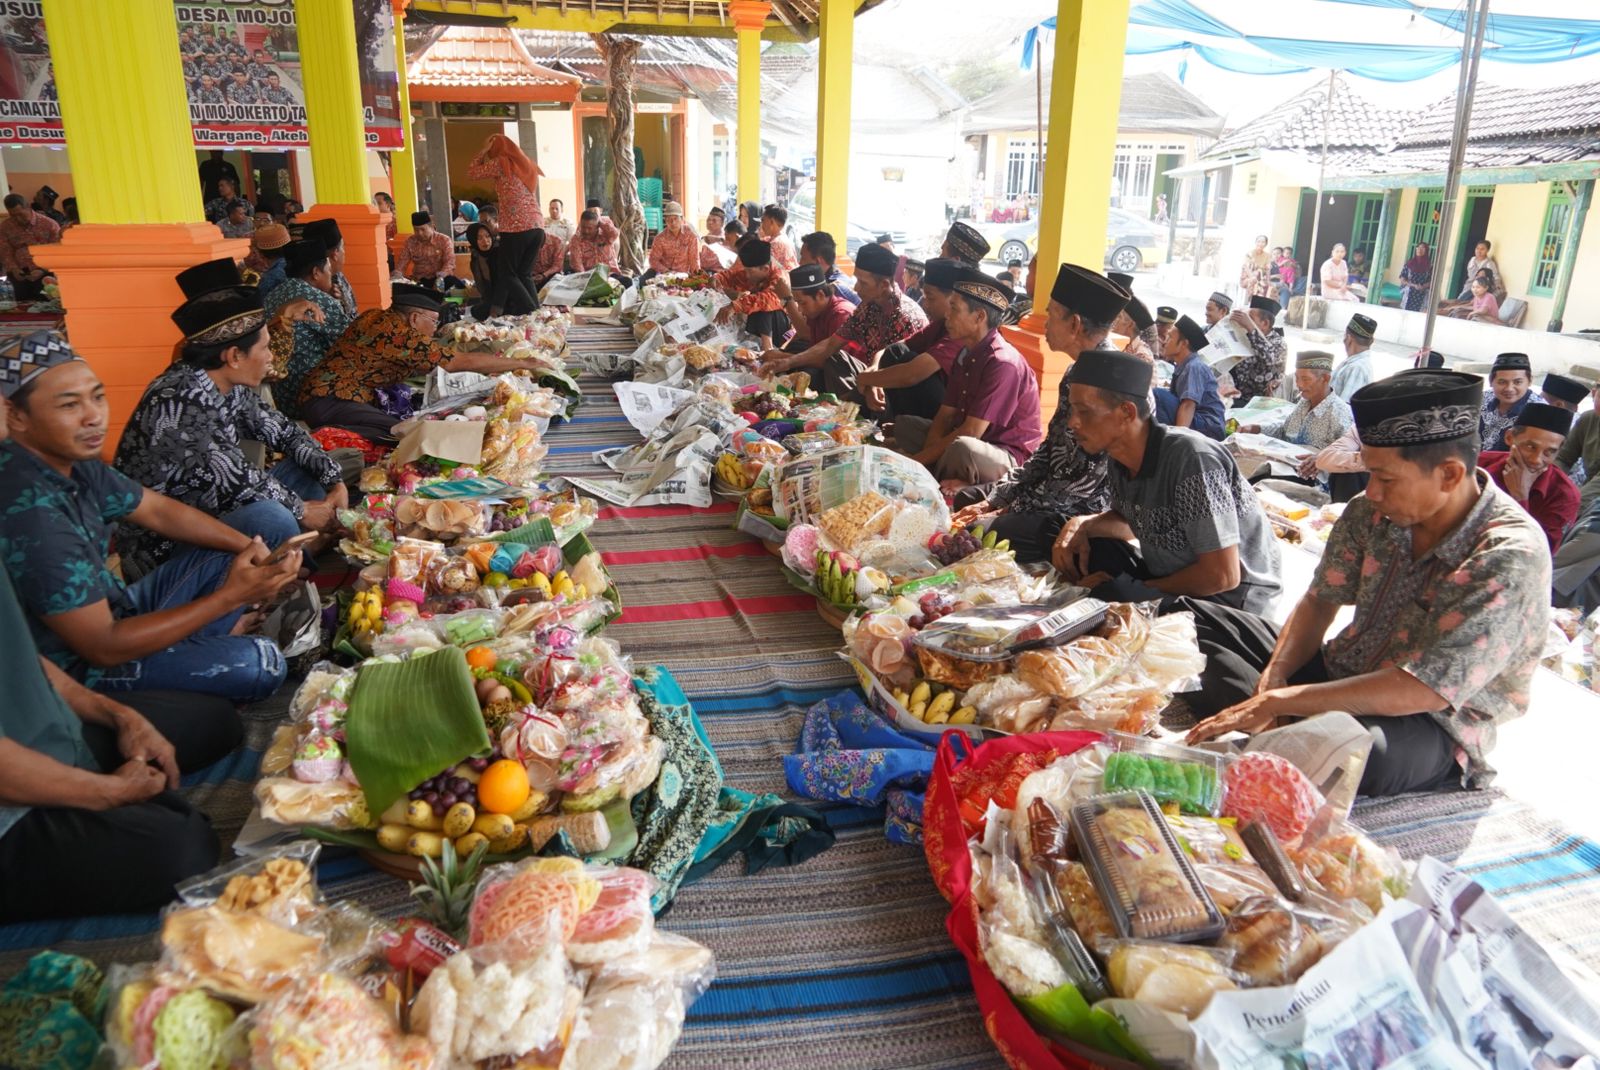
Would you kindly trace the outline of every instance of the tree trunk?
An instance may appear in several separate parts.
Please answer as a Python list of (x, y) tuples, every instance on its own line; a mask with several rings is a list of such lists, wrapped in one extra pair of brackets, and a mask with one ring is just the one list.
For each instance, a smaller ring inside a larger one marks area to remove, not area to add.
[(637, 277), (646, 267), (644, 248), (645, 226), (643, 209), (639, 199), (634, 157), (635, 62), (641, 42), (608, 34), (593, 34), (593, 38), (607, 65), (608, 75), (608, 93), (607, 110), (610, 129), (610, 146), (613, 168), (613, 220), (620, 232), (619, 247), (620, 271)]

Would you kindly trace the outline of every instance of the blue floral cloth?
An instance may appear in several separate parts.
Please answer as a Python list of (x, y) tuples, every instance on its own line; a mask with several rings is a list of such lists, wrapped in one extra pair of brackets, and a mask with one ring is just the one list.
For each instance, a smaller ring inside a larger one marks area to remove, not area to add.
[(866, 705), (855, 691), (846, 691), (813, 705), (807, 712), (796, 753), (785, 757), (786, 781), (793, 791), (809, 798), (886, 809), (886, 836), (893, 843), (921, 844), (924, 789), (934, 764), (935, 747), (900, 731)]

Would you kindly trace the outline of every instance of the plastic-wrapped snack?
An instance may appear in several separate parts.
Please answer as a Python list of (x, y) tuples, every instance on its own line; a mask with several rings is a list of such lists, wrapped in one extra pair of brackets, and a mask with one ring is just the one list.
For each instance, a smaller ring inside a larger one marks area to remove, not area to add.
[(886, 534), (894, 518), (895, 510), (892, 502), (875, 492), (869, 491), (822, 513), (817, 519), (817, 525), (829, 541), (838, 549), (851, 550), (868, 539)]
[(1051, 696), (1040, 693), (1014, 675), (1003, 675), (974, 685), (965, 695), (966, 702), (977, 710), (977, 723), (1006, 732), (1022, 733), (1040, 730), (1048, 720), (1055, 701)]
[(1220, 813), (1223, 801), (1223, 758), (1215, 753), (1116, 732), (1107, 739), (1114, 752), (1107, 760), (1104, 786), (1106, 791), (1144, 790), (1160, 803), (1175, 803), (1186, 813), (1216, 815)]
[(182, 990), (153, 982), (146, 966), (134, 968), (114, 967), (110, 981), (115, 991), (106, 1011), (105, 1038), (118, 1067), (153, 1067), (162, 1070), (202, 1070), (239, 1065), (248, 1058), (245, 1034), (237, 1027), (234, 1007), (197, 989)]
[(918, 664), (927, 679), (963, 690), (1004, 675), (1011, 664), (1010, 660), (978, 660), (961, 657), (920, 646), (915, 647)]
[(1393, 851), (1378, 845), (1352, 824), (1342, 820), (1332, 822), (1326, 830), (1309, 830), (1301, 846), (1287, 848), (1289, 856), (1299, 867), (1309, 887), (1335, 899), (1356, 901), (1375, 914), (1382, 909), (1386, 896), (1398, 898), (1404, 895), (1408, 884), (1404, 865)]
[(1107, 965), (1111, 986), (1119, 996), (1145, 1003), (1191, 1018), (1203, 1012), (1216, 992), (1238, 989), (1239, 985), (1229, 967), (1232, 954), (1209, 948), (1137, 941), (1122, 941), (1111, 951)]
[(320, 973), (310, 976), (257, 1009), (250, 1033), (251, 1070), (310, 1070), (314, 1067), (349, 1067), (364, 1070), (430, 1070), (435, 1065), (436, 1047), (424, 1038), (403, 1035), (385, 1008), (354, 982), (336, 973)]
[(491, 945), (514, 941), (521, 947), (553, 939), (563, 943), (574, 935), (581, 915), (597, 901), (603, 886), (586, 872), (582, 862), (567, 858), (535, 859), (516, 867), (497, 867), (482, 876), (470, 916), (470, 946)]
[(1171, 701), (1169, 694), (1136, 674), (1124, 674), (1109, 681), (1095, 690), (1073, 699), (1059, 700), (1048, 726), (1051, 731), (1083, 730), (1112, 731), (1133, 734), (1145, 734), (1159, 727), (1161, 713)]
[(287, 986), (295, 978), (317, 970), (324, 965), (324, 940), (318, 935), (294, 931), (255, 913), (233, 911), (216, 905), (170, 909), (162, 925), (163, 956), (157, 978), (181, 984), (201, 986), (216, 994), (245, 1003), (256, 1003)]
[(1020, 569), (1011, 551), (987, 549), (975, 552), (949, 566), (963, 584), (984, 584), (1019, 575)]
[(1281, 843), (1267, 826), (1259, 823), (1252, 822), (1243, 825), (1240, 831), (1241, 840), (1284, 898), (1294, 902), (1302, 901), (1307, 896), (1307, 890), (1298, 870), (1290, 860)]
[(1263, 822), (1280, 842), (1293, 842), (1302, 835), (1325, 804), (1323, 797), (1306, 774), (1287, 759), (1269, 752), (1251, 751), (1238, 755), (1230, 764), (1224, 774), (1226, 797), (1222, 812), (1245, 823)]
[(1083, 636), (1059, 647), (1027, 651), (1017, 657), (1014, 671), (1019, 680), (1041, 693), (1068, 700), (1086, 694), (1120, 671), (1127, 661), (1125, 655), (1110, 642), (1097, 636)]
[(1245, 900), (1235, 908), (1216, 946), (1235, 952), (1231, 968), (1245, 976), (1252, 987), (1291, 984), (1354, 930), (1355, 924), (1351, 919), (1285, 906), (1270, 896)]
[(1139, 672), (1167, 691), (1193, 690), (1206, 665), (1204, 655), (1199, 651), (1192, 613), (1180, 612), (1159, 617), (1150, 623), (1150, 631), (1136, 661)]
[(582, 991), (573, 981), (560, 940), (549, 940), (507, 956), (490, 949), (470, 948), (451, 957), (444, 967), (434, 970), (418, 994), (411, 1012), (411, 1029), (453, 1060), (452, 1065), (476, 1065), (479, 1061), (506, 1058), (516, 1060), (529, 1053), (566, 1044), (582, 1002)]
[(1119, 937), (1116, 926), (1094, 886), (1087, 868), (1080, 862), (1068, 862), (1059, 868), (1055, 876), (1057, 891), (1068, 912), (1074, 929), (1085, 945), (1104, 957)]
[[(788, 452), (795, 455), (813, 454), (836, 448), (842, 444), (827, 432), (817, 431), (803, 431), (784, 436), (778, 443)], [(859, 445), (859, 443), (843, 443), (850, 445)]]
[(1108, 607), (1106, 620), (1098, 633), (1130, 658), (1137, 656), (1143, 649), (1151, 633), (1151, 616), (1140, 606), (1128, 603), (1115, 603)]
[(651, 899), (660, 884), (649, 873), (626, 867), (604, 867), (592, 871), (601, 888), (594, 902), (581, 915), (566, 948), (572, 962), (580, 964), (603, 964), (647, 950), (655, 933)]
[(217, 905), (222, 910), (257, 913), (291, 926), (320, 909), (321, 898), (313, 881), (313, 870), (320, 852), (320, 845), (310, 840), (299, 840), (261, 855), (244, 857), (178, 884), (176, 891), (180, 901), (193, 906)]
[(582, 1003), (582, 1027), (570, 1059), (560, 1064), (569, 1070), (651, 1070), (663, 1063), (680, 1035), (687, 1008), (706, 990), (715, 974), (711, 951), (687, 939), (658, 931), (644, 952), (611, 959), (590, 982)]
[(388, 577), (421, 586), (425, 581), (427, 571), (433, 559), (443, 553), (443, 546), (439, 543), (409, 538), (400, 538), (389, 558)]
[(861, 618), (854, 630), (849, 642), (850, 651), (871, 669), (875, 675), (886, 680), (894, 679), (898, 683), (904, 682), (912, 676), (911, 663), (906, 654), (906, 641), (912, 632), (905, 619), (892, 613), (870, 613)]
[(1148, 793), (1138, 791), (1096, 796), (1072, 810), (1073, 833), (1122, 936), (1131, 938), (1185, 941), (1211, 939), (1222, 929), (1222, 918), (1199, 881), (1158, 807)]
[(1169, 813), (1166, 819), (1187, 854), (1200, 881), (1219, 909), (1229, 915), (1240, 902), (1259, 896), (1270, 896), (1276, 893), (1273, 882), (1247, 848), (1236, 824), (1232, 819)]

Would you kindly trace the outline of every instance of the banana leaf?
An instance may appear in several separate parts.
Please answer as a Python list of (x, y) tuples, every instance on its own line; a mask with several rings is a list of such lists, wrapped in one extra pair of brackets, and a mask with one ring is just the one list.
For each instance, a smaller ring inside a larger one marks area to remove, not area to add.
[(422, 781), (470, 756), (487, 753), (491, 747), (463, 650), (452, 647), (397, 663), (373, 662), (362, 668), (352, 695), (345, 728), (349, 761), (362, 787), (371, 813), (379, 814)]

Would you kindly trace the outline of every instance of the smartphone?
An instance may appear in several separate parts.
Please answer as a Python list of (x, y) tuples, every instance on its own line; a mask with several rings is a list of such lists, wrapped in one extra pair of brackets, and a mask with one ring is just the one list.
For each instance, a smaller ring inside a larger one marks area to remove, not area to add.
[(287, 539), (276, 548), (263, 564), (267, 566), (279, 564), (291, 551), (302, 549), (319, 537), (319, 532), (305, 532), (293, 536)]

